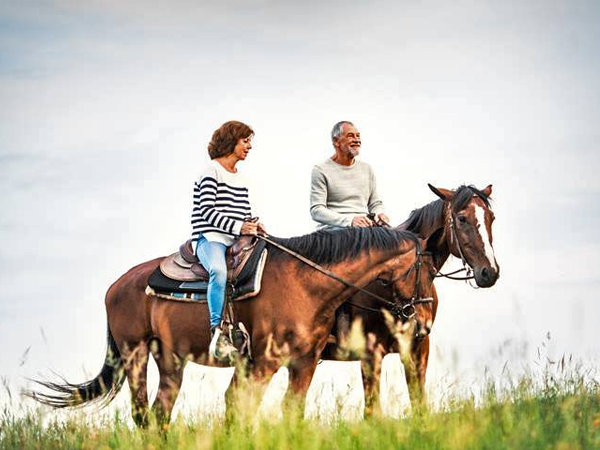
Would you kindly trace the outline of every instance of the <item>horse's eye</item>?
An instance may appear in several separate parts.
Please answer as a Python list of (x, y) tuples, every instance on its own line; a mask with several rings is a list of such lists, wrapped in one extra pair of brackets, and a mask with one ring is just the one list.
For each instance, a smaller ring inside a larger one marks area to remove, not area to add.
[(467, 221), (466, 217), (463, 215), (459, 215), (458, 217), (458, 221), (462, 224), (466, 223)]

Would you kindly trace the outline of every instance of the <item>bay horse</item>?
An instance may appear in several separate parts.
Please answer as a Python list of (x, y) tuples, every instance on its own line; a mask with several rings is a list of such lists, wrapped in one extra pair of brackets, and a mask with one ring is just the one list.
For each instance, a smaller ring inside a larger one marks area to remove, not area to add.
[[(485, 288), (493, 286), (499, 277), (499, 268), (493, 251), (492, 224), (495, 218), (490, 206), (491, 184), (482, 190), (464, 185), (454, 190), (437, 188), (429, 184), (429, 188), (440, 198), (420, 208), (413, 210), (406, 221), (397, 228), (408, 230), (427, 240), (426, 251), (431, 254), (434, 271), (429, 273), (430, 291), (434, 300), (431, 306), (429, 318), (423, 317), (416, 324), (410, 360), (402, 360), (405, 367), (405, 375), (412, 405), (418, 408), (424, 400), (424, 388), (430, 347), (429, 334), (437, 313), (438, 297), (433, 283), (434, 277), (452, 254), (472, 269), (477, 286)], [(362, 360), (363, 376), (367, 405), (371, 406), (378, 393), (378, 383), (381, 371), (381, 361), (387, 353), (399, 352), (399, 343), (382, 316), (364, 308), (375, 306), (373, 300), (359, 292), (341, 308), (347, 323), (360, 317), (365, 332), (372, 342), (370, 350)], [(389, 288), (380, 282), (376, 281), (368, 285), (366, 289), (381, 296), (390, 298), (392, 294)], [(341, 353), (333, 346), (328, 346), (324, 353), (324, 358), (337, 359)], [(338, 331), (338, 335), (344, 333), (343, 329)], [(400, 317), (398, 323), (406, 319)]]
[[(98, 402), (104, 407), (117, 395), (126, 378), (130, 387), (133, 419), (138, 426), (146, 426), (148, 422), (147, 363), (151, 353), (159, 369), (159, 386), (152, 409), (159, 423), (167, 425), (182, 382), (186, 361), (206, 363), (210, 338), (208, 309), (206, 304), (175, 301), (149, 296), (145, 292), (149, 276), (159, 265), (163, 257), (134, 266), (108, 289), (105, 300), (108, 326), (107, 338), (108, 346), (104, 364), (98, 376), (90, 381), (78, 384), (37, 381), (52, 393), (28, 392), (29, 396), (42, 403), (59, 408)], [(335, 310), (357, 290), (313, 269), (271, 245), (267, 244), (269, 251), (264, 269), (261, 291), (255, 298), (234, 302), (237, 319), (245, 324), (251, 337), (252, 358), (249, 373), (258, 379), (269, 377), (282, 365), (281, 358), (273, 357), (272, 348), (285, 349), (291, 391), (303, 395), (308, 388), (322, 351), (335, 321)], [(410, 231), (378, 228), (348, 228), (334, 231), (321, 231), (294, 238), (272, 238), (278, 243), (310, 259), (357, 286), (363, 287), (375, 279), (387, 280), (397, 298), (411, 298), (419, 270), (412, 270), (419, 257), (421, 244), (416, 235)]]

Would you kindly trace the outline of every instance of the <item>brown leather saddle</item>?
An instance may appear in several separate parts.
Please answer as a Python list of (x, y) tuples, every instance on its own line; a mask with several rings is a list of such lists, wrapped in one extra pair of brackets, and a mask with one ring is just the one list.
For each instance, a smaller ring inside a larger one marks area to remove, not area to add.
[[(261, 258), (263, 250), (266, 251), (265, 246), (265, 242), (252, 236), (241, 236), (232, 246), (227, 249), (226, 258), (228, 270), (228, 281), (233, 284), (241, 278), (246, 278), (248, 272), (254, 272), (257, 267), (251, 267), (253, 262), (256, 264), (259, 260), (264, 260), (264, 257)], [(194, 252), (191, 239), (180, 246), (179, 251), (165, 258), (160, 264), (160, 270), (162, 274), (171, 279), (178, 281), (191, 282), (210, 279), (207, 271), (200, 263)]]

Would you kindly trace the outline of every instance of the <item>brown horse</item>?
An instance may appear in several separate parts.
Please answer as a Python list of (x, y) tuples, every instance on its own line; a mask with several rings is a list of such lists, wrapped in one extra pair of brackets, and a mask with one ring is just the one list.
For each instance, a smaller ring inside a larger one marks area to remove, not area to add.
[[(409, 217), (399, 228), (411, 231), (427, 241), (426, 251), (431, 254), (434, 273), (438, 273), (451, 254), (460, 259), (472, 269), (475, 281), (479, 287), (492, 287), (499, 277), (499, 267), (494, 256), (492, 244), (492, 226), (494, 215), (490, 208), (489, 198), (492, 191), (491, 184), (481, 191), (472, 186), (461, 186), (455, 191), (428, 186), (440, 198), (421, 208), (412, 211)], [(361, 318), (364, 328), (372, 343), (371, 349), (362, 360), (365, 390), (368, 405), (372, 404), (377, 395), (382, 358), (388, 353), (399, 352), (399, 343), (380, 314), (371, 312), (363, 307), (372, 307), (375, 303), (372, 299), (358, 292), (349, 303), (343, 305), (340, 312), (346, 322)], [(409, 393), (413, 405), (418, 406), (424, 399), (424, 389), (429, 352), (429, 334), (437, 313), (438, 297), (431, 275), (429, 281), (432, 285), (428, 288), (434, 299), (430, 310), (425, 309), (416, 323), (410, 361), (403, 360)], [(384, 297), (390, 297), (391, 293), (388, 287), (377, 281), (368, 285), (366, 289)], [(329, 346), (324, 353), (324, 357), (334, 359), (342, 352)], [(403, 322), (405, 318), (400, 317), (397, 322)]]
[[(108, 348), (104, 364), (99, 375), (91, 381), (80, 384), (39, 382), (55, 392), (51, 394), (29, 392), (35, 400), (56, 407), (78, 406), (97, 400), (105, 404), (113, 399), (127, 378), (131, 393), (133, 418), (139, 426), (147, 425), (148, 400), (146, 376), (149, 353), (155, 358), (160, 374), (159, 388), (152, 409), (161, 423), (167, 423), (182, 382), (184, 366), (188, 360), (206, 363), (210, 336), (207, 304), (172, 301), (145, 295), (145, 290), (150, 274), (158, 267), (162, 257), (133, 267), (110, 287), (106, 296), (108, 327)], [(272, 349), (283, 349), (288, 365), (291, 390), (296, 393), (305, 393), (311, 381), (315, 368), (335, 320), (335, 310), (357, 290), (319, 272), (269, 244), (269, 255), (265, 266), (261, 291), (256, 298), (235, 302), (236, 317), (246, 325), (251, 336), (252, 359), (250, 373), (261, 380), (273, 374), (281, 366), (281, 358), (274, 357)], [(274, 240), (321, 265), (351, 283), (363, 287), (375, 279), (387, 280), (394, 295), (389, 298), (411, 298), (419, 270), (412, 270), (419, 258), (420, 242), (414, 233), (405, 230), (348, 228), (334, 231), (321, 231), (295, 238)]]

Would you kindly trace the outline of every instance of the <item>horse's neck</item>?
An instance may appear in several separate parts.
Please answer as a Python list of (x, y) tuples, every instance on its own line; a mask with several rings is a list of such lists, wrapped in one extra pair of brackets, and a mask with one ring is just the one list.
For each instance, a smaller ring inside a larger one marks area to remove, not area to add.
[[(365, 285), (377, 276), (383, 269), (388, 261), (392, 258), (387, 251), (376, 251), (378, 252), (364, 253), (350, 261), (346, 261), (329, 266), (329, 270), (349, 282), (356, 285)], [(347, 288), (342, 286), (339, 282), (330, 278), (326, 283), (330, 285), (338, 284), (342, 291)]]
[[(389, 269), (389, 262), (395, 255), (390, 255), (389, 251), (379, 251), (368, 254), (366, 253), (352, 260), (332, 265), (328, 267), (329, 270), (346, 281), (361, 287), (365, 286), (376, 278), (381, 273)], [(315, 282), (319, 284), (318, 289), (328, 293), (316, 300), (320, 304), (316, 307), (319, 311), (318, 315), (320, 319), (326, 320), (332, 316), (338, 308), (356, 292), (354, 288), (346, 286), (330, 277), (318, 277)]]
[(443, 266), (448, 259), (450, 255), (450, 252), (448, 248), (448, 245), (444, 245), (444, 249), (439, 249), (437, 252), (436, 249), (432, 249), (433, 256), (435, 269), (439, 271)]

